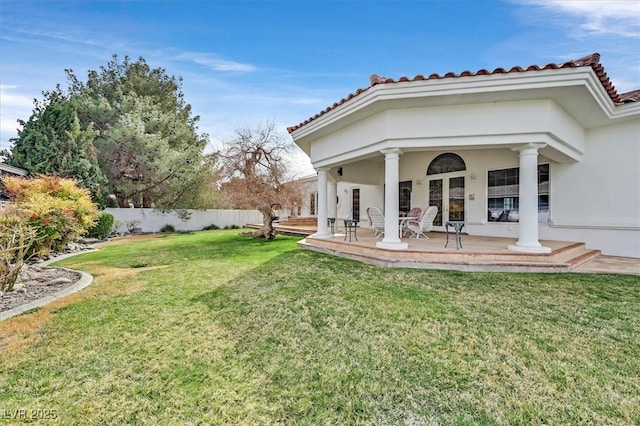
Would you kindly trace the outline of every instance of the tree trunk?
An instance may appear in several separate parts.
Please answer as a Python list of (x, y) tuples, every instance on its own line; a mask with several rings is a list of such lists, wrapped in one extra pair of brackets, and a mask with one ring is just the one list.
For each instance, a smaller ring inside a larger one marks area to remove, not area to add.
[(142, 201), (143, 199), (142, 206), (142, 207), (147, 208), (151, 208), (152, 206), (152, 198), (146, 193), (142, 195)]
[(277, 220), (278, 218), (274, 213), (271, 207), (267, 208), (262, 208), (258, 209), (263, 216), (263, 226), (259, 229), (252, 233), (252, 236), (256, 238), (263, 238), (267, 240), (271, 240), (275, 238), (277, 231), (273, 227), (273, 221)]
[(115, 194), (117, 202), (119, 208), (129, 208), (129, 198), (120, 193), (117, 193)]

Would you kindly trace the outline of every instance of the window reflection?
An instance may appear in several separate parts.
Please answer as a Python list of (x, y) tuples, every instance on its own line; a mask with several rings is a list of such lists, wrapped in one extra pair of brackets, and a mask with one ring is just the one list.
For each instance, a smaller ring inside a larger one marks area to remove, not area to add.
[(445, 153), (436, 157), (429, 165), (427, 171), (427, 175), (432, 175), (437, 174), (454, 172), (466, 170), (466, 166), (462, 158), (456, 154), (452, 153)]
[[(519, 168), (511, 168), (509, 169), (494, 170), (488, 172), (488, 205), (487, 220), (490, 222), (519, 222)], [(549, 217), (549, 164), (540, 164), (538, 167), (538, 209), (539, 223), (548, 223)]]

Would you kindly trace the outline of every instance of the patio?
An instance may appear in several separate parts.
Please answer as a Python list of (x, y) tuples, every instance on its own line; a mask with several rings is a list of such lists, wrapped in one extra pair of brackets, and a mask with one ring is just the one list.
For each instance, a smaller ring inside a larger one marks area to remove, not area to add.
[[(308, 220), (275, 225), (280, 233), (307, 236), (297, 244), (304, 248), (357, 260), (377, 266), (470, 271), (519, 272), (560, 272), (581, 271), (580, 266), (597, 258), (605, 258), (599, 251), (586, 248), (584, 243), (560, 241), (540, 241), (543, 245), (552, 248), (551, 253), (543, 254), (517, 253), (507, 249), (508, 245), (516, 243), (516, 239), (468, 235), (463, 233), (461, 238), (462, 248), (456, 250), (455, 234), (450, 232), (448, 245), (446, 248), (446, 234), (442, 232), (428, 232), (429, 239), (413, 239), (406, 237), (401, 239), (410, 246), (405, 250), (390, 250), (376, 247), (377, 239), (368, 227), (358, 227), (357, 236), (345, 241), (344, 226), (338, 226), (332, 239), (321, 239), (310, 236), (317, 230)], [(596, 272), (612, 272), (640, 274), (640, 266), (625, 261), (625, 257), (619, 262), (615, 262), (613, 267), (601, 269)], [(621, 268), (629, 270), (621, 272)]]

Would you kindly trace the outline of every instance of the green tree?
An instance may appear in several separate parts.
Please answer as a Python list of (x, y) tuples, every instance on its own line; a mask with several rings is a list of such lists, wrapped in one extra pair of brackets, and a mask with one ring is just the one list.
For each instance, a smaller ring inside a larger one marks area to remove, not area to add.
[(9, 164), (27, 170), (32, 174), (46, 174), (75, 179), (78, 184), (90, 192), (94, 200), (101, 199), (106, 189), (107, 181), (99, 166), (93, 142), (97, 134), (90, 127), (83, 129), (80, 123), (77, 104), (66, 96), (59, 87), (54, 91), (45, 93), (44, 101), (35, 101), (35, 108), (28, 121), (18, 120), (22, 127), (18, 132), (18, 138), (12, 139), (13, 147), (8, 157)]
[(31, 119), (25, 123), (9, 155), (10, 163), (34, 173), (42, 173), (74, 178), (97, 198), (102, 194), (112, 194), (120, 207), (134, 206), (169, 208), (193, 207), (203, 182), (208, 182), (215, 177), (208, 157), (203, 154), (209, 135), (197, 133), (198, 116), (192, 116), (191, 106), (185, 103), (181, 89), (182, 79), (167, 75), (163, 68), (151, 68), (142, 57), (132, 62), (127, 56), (121, 62), (115, 54), (111, 61), (97, 71), (90, 71), (86, 82), (81, 81), (71, 70), (66, 70), (69, 84), (68, 93), (63, 93), (59, 86), (54, 92), (45, 92), (45, 100), (37, 103)]
[(199, 135), (197, 131), (198, 116), (191, 116), (191, 106), (185, 103), (181, 87), (182, 79), (168, 76), (163, 68), (152, 69), (142, 57), (133, 63), (127, 56), (122, 62), (115, 55), (106, 67), (101, 67), (100, 71), (90, 71), (86, 83), (82, 82), (68, 69), (71, 96), (79, 101), (79, 118), (86, 127), (91, 126), (98, 133), (95, 142), (101, 167), (108, 179), (119, 206), (126, 207), (132, 204), (145, 207), (190, 207), (193, 200), (194, 188), (199, 187), (201, 182), (211, 177), (211, 172), (203, 151), (208, 141), (208, 134)]

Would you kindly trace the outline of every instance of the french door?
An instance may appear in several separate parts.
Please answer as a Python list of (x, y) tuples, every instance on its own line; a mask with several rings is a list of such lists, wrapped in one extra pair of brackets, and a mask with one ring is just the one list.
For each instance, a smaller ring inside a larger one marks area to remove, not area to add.
[(360, 220), (360, 189), (358, 188), (353, 188), (352, 191), (352, 215), (351, 219), (358, 221)]
[(428, 194), (429, 206), (434, 206), (438, 207), (438, 213), (434, 221), (434, 229), (444, 230), (444, 224), (448, 221), (465, 221), (465, 180), (464, 173), (450, 173), (445, 175), (434, 176), (429, 180), (428, 189)]

